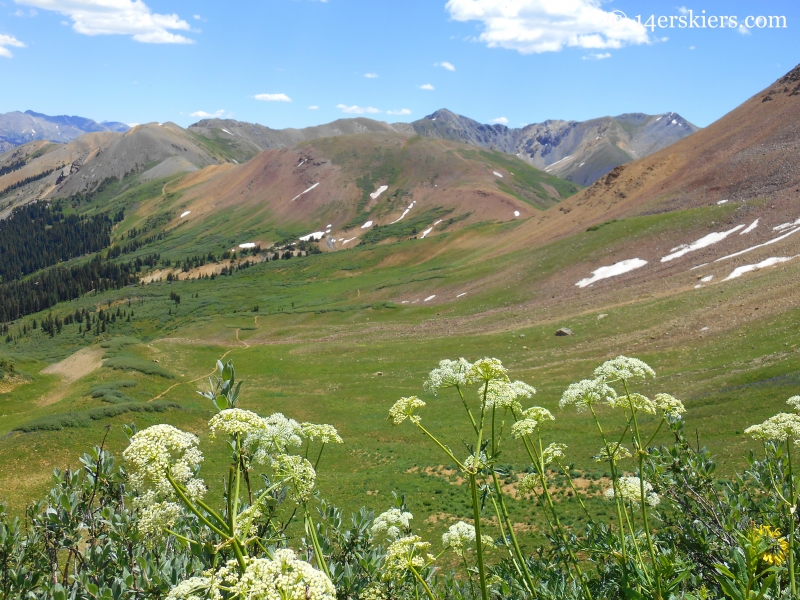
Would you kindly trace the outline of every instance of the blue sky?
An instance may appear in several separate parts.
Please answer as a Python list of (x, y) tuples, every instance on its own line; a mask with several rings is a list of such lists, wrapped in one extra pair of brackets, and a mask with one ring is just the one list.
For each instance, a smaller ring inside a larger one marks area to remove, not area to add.
[[(699, 126), (706, 126), (800, 63), (800, 3), (785, 1), (737, 1), (674, 2), (622, 0), (263, 0), (240, 2), (157, 0), (0, 0), (0, 112), (30, 109), (48, 114), (69, 114), (127, 122), (173, 121), (187, 127), (205, 112), (275, 127), (301, 127), (359, 115), (391, 122), (416, 120), (443, 106), (482, 122), (502, 122), (514, 127), (550, 119), (584, 119), (627, 112), (663, 113), (674, 110)], [(696, 17), (725, 16), (725, 28), (680, 28), (680, 17)], [(743, 23), (747, 16), (784, 16), (786, 28), (757, 27), (767, 21)], [(656, 28), (645, 27), (652, 14)]]

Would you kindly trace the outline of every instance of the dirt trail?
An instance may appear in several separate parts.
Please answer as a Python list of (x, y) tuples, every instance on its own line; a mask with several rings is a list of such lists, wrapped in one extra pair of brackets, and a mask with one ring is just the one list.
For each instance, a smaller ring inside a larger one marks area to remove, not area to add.
[(90, 374), (101, 367), (105, 349), (97, 347), (86, 347), (76, 352), (72, 355), (57, 363), (50, 365), (41, 371), (42, 374), (51, 375), (57, 375), (61, 377), (61, 381), (58, 387), (39, 398), (37, 402), (37, 406), (48, 406), (61, 400), (66, 396), (71, 384), (80, 379)]
[[(163, 392), (147, 401), (152, 402), (160, 399), (166, 395), (175, 388), (182, 385), (194, 383), (209, 377), (215, 373), (217, 369), (215, 369), (210, 372), (189, 381), (180, 382), (172, 385)], [(239, 337), (240, 328), (236, 328), (236, 340), (242, 344), (243, 344), (245, 349), (250, 348), (250, 345)], [(230, 354), (236, 350), (235, 348), (226, 352), (219, 360), (223, 360)], [(258, 328), (258, 315), (255, 318), (255, 327)]]

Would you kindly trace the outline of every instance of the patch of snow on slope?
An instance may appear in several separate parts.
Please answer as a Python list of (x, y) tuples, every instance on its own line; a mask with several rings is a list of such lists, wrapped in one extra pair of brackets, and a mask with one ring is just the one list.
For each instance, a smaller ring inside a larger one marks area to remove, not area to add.
[(181, 219), (187, 216), (192, 212), (190, 211), (186, 211), (180, 215), (180, 217)]
[(649, 262), (644, 260), (637, 258), (622, 261), (610, 266), (602, 267), (592, 272), (593, 276), (579, 281), (575, 285), (582, 288), (590, 285), (597, 281), (626, 273), (642, 267)]
[(374, 193), (370, 194), (370, 197), (374, 200), (378, 198), (381, 194), (387, 190), (388, 190), (388, 186), (384, 185), (378, 188)]
[(408, 213), (411, 209), (410, 207), (406, 209), (405, 210), (400, 217), (396, 220), (390, 223), (391, 224), (397, 223), (398, 222), (402, 220)]
[(794, 222), (790, 223), (785, 223), (777, 226), (772, 229), (775, 231), (779, 231), (791, 228), (800, 225), (800, 219), (799, 219)]
[(701, 280), (701, 282), (705, 283), (710, 282), (713, 278), (715, 276), (711, 275), (709, 276), (703, 277)]
[(342, 242), (343, 246), (344, 245), (358, 238), (355, 237), (353, 238), (347, 239)]
[[(558, 164), (571, 158), (572, 158), (572, 154), (560, 160), (553, 163), (546, 168), (545, 171), (548, 171), (554, 167)], [(600, 140), (600, 137), (596, 138)]]
[(678, 124), (677, 120), (673, 119), (671, 122), (672, 125), (676, 125)]
[(319, 184), (320, 183), (315, 183), (315, 184), (311, 186), (311, 187), (297, 195), (296, 197), (291, 200), (292, 203), (303, 195), (311, 191), (316, 188)]
[(715, 260), (714, 262), (719, 262), (731, 258), (736, 257), (749, 252), (772, 244), (782, 240), (792, 235), (800, 230), (800, 228), (797, 228), (779, 237), (764, 243), (746, 249), (733, 254), (722, 257)]
[(373, 226), (373, 222), (374, 221), (370, 220), (363, 225), (362, 225), (361, 229), (365, 229)]
[(254, 243), (242, 243), (244, 244), (239, 244), (239, 248), (244, 249), (251, 249), (256, 247), (256, 244)]
[(728, 199), (724, 199), (717, 202), (717, 205), (720, 205), (728, 203), (729, 201)]
[(222, 128), (222, 131), (232, 136), (234, 135), (226, 129), (224, 128)]
[(503, 175), (500, 173), (496, 171), (493, 171), (493, 174), (498, 177), (501, 178), (503, 178)]
[(429, 228), (423, 231), (423, 232), (420, 239), (423, 239), (432, 231), (433, 227), (433, 226)]
[(424, 299), (424, 302), (427, 302), (435, 298), (436, 296), (437, 295), (432, 295)]
[(797, 256), (791, 257), (772, 257), (760, 262), (756, 264), (740, 266), (735, 269), (724, 281), (726, 281), (737, 278), (746, 273), (775, 265), (792, 260), (793, 258), (797, 258)]
[(759, 223), (759, 219), (755, 219), (757, 220), (755, 221), (743, 231), (739, 235), (743, 235), (753, 231), (755, 229), (756, 229)]
[(466, 292), (464, 293), (459, 294), (455, 297), (458, 298), (459, 298), (467, 294)]
[(317, 241), (321, 239), (325, 235), (325, 231), (318, 231), (298, 238), (302, 241), (308, 241), (312, 240)]
[(723, 240), (728, 236), (745, 227), (744, 225), (740, 225), (728, 231), (724, 232), (717, 232), (709, 234), (698, 240), (692, 244), (688, 245), (679, 246), (670, 250), (673, 253), (661, 258), (661, 262), (667, 262), (685, 255), (693, 251), (707, 247)]
[(514, 215), (515, 217), (519, 217), (520, 216), (520, 212), (518, 211), (514, 211)]

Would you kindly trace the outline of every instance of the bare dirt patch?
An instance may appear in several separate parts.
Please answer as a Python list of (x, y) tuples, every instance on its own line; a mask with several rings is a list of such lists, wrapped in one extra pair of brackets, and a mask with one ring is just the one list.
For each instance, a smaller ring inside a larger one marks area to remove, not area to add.
[(41, 371), (42, 374), (60, 376), (62, 380), (57, 387), (41, 397), (37, 402), (38, 406), (48, 406), (56, 403), (66, 397), (70, 384), (90, 374), (101, 367), (105, 349), (97, 347), (88, 347), (80, 350), (60, 362), (50, 365)]
[(11, 392), (19, 386), (29, 382), (27, 379), (18, 375), (11, 376), (7, 375), (0, 379), (0, 394), (6, 394)]

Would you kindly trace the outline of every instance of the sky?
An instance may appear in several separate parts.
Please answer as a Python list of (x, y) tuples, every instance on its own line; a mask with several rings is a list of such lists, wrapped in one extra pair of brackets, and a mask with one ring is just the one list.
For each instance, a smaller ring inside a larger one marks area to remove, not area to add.
[(709, 0), (689, 3), (645, 0), (265, 0), (226, 2), (203, 0), (0, 0), (0, 112), (32, 110), (51, 115), (66, 114), (127, 123), (172, 122), (185, 126), (211, 116), (263, 124), (273, 128), (304, 127), (358, 115), (390, 122), (411, 122), (444, 107), (484, 123), (501, 123), (513, 128), (550, 119), (581, 120), (630, 112), (659, 113), (676, 112), (700, 127), (708, 125), (800, 64), (800, 4), (794, 0), (771, 1)]

